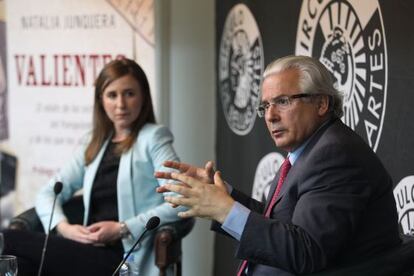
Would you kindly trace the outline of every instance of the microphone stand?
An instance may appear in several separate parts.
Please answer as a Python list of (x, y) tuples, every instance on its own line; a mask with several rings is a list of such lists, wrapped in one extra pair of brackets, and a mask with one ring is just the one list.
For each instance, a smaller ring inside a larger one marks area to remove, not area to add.
[(43, 266), (44, 262), (45, 255), (49, 237), (51, 225), (52, 223), (55, 206), (57, 199), (58, 195), (61, 191), (62, 190), (62, 186), (61, 182), (57, 182), (55, 185), (54, 189), (55, 195), (52, 207), (52, 210), (50, 219), (48, 227), (48, 231), (46, 235), (42, 251), (42, 254), (39, 268), (37, 276), (41, 276)]
[(115, 276), (119, 271), (122, 266), (126, 261), (132, 252), (141, 240), (144, 235), (148, 230), (147, 227), (137, 240), (128, 252), (126, 256), (123, 259), (116, 269), (113, 273), (112, 276)]
[(132, 252), (138, 244), (142, 239), (146, 232), (154, 229), (159, 225), (160, 221), (159, 217), (155, 216), (152, 216), (147, 222), (147, 223), (143, 232), (139, 237), (134, 244), (130, 249), (127, 254), (123, 259), (116, 269), (113, 273), (112, 276), (115, 276), (119, 271), (122, 266), (126, 261)]

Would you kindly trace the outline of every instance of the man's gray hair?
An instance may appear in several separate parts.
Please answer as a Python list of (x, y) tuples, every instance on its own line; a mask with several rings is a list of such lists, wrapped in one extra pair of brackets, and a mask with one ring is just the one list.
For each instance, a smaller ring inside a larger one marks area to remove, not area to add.
[(264, 79), (271, 75), (283, 72), (290, 69), (297, 69), (300, 74), (300, 81), (299, 85), (302, 93), (317, 94), (322, 94), (331, 96), (330, 99), (330, 108), (335, 115), (340, 118), (343, 114), (343, 105), (342, 107), (343, 95), (334, 86), (333, 80), (329, 72), (324, 65), (314, 58), (306, 56), (292, 56), (294, 55), (280, 58), (274, 61), (267, 66), (263, 74), (263, 79)]

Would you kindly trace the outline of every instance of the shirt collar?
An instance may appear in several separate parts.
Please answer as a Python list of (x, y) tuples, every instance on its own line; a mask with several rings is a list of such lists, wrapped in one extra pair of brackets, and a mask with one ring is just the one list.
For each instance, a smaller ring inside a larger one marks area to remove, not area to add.
[(298, 148), (291, 152), (289, 152), (287, 158), (289, 158), (289, 160), (292, 166), (293, 166), (296, 161), (300, 156), (307, 145), (311, 139), (323, 126), (327, 124), (330, 120), (326, 120), (308, 139), (300, 146)]
[(300, 156), (306, 146), (309, 142), (310, 138), (308, 138), (302, 145), (292, 152), (288, 153), (288, 157), (291, 164), (293, 166), (296, 161)]

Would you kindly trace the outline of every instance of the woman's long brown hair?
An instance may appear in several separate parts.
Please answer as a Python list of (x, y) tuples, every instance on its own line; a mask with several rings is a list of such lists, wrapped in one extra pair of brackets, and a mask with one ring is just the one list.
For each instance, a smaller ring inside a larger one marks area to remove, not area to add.
[(114, 132), (114, 127), (112, 122), (107, 115), (103, 107), (102, 100), (102, 96), (103, 92), (109, 84), (115, 80), (127, 75), (134, 77), (138, 82), (140, 86), (143, 100), (142, 108), (138, 117), (132, 125), (130, 135), (117, 146), (117, 151), (120, 153), (124, 152), (131, 148), (134, 143), (135, 142), (139, 132), (145, 123), (155, 123), (155, 119), (148, 80), (142, 68), (134, 61), (129, 59), (124, 58), (112, 61), (105, 66), (100, 73), (95, 83), (94, 107), (93, 112), (93, 125), (92, 138), (85, 151), (85, 161), (86, 165), (90, 164), (97, 155), (104, 143)]

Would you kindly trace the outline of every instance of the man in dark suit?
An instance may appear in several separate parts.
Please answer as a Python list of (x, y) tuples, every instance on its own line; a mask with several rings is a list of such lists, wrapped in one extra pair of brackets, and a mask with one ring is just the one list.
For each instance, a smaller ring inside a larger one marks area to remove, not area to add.
[(237, 275), (289, 275), (310, 273), (335, 266), (348, 264), (372, 257), (400, 243), (396, 210), (392, 189), (392, 180), (376, 155), (357, 134), (341, 122), (342, 110), (342, 96), (333, 86), (330, 74), (320, 62), (313, 58), (301, 56), (288, 56), (275, 61), (267, 67), (263, 76), (261, 102), (258, 108), (259, 116), (264, 117), (270, 133), (277, 147), (288, 152), (288, 156), (276, 177), (265, 203), (258, 202), (224, 183), (219, 172), (213, 175), (212, 162), (208, 163), (204, 169), (181, 163), (166, 162), (166, 166), (178, 169), (179, 173), (157, 173), (158, 177), (170, 178), (181, 182), (181, 184), (168, 184), (158, 191), (175, 191), (184, 197), (166, 197), (166, 201), (176, 205), (189, 206), (188, 210), (178, 214), (182, 217), (206, 217), (216, 222), (216, 229), (225, 232), (240, 241), (236, 256), (244, 261)]

